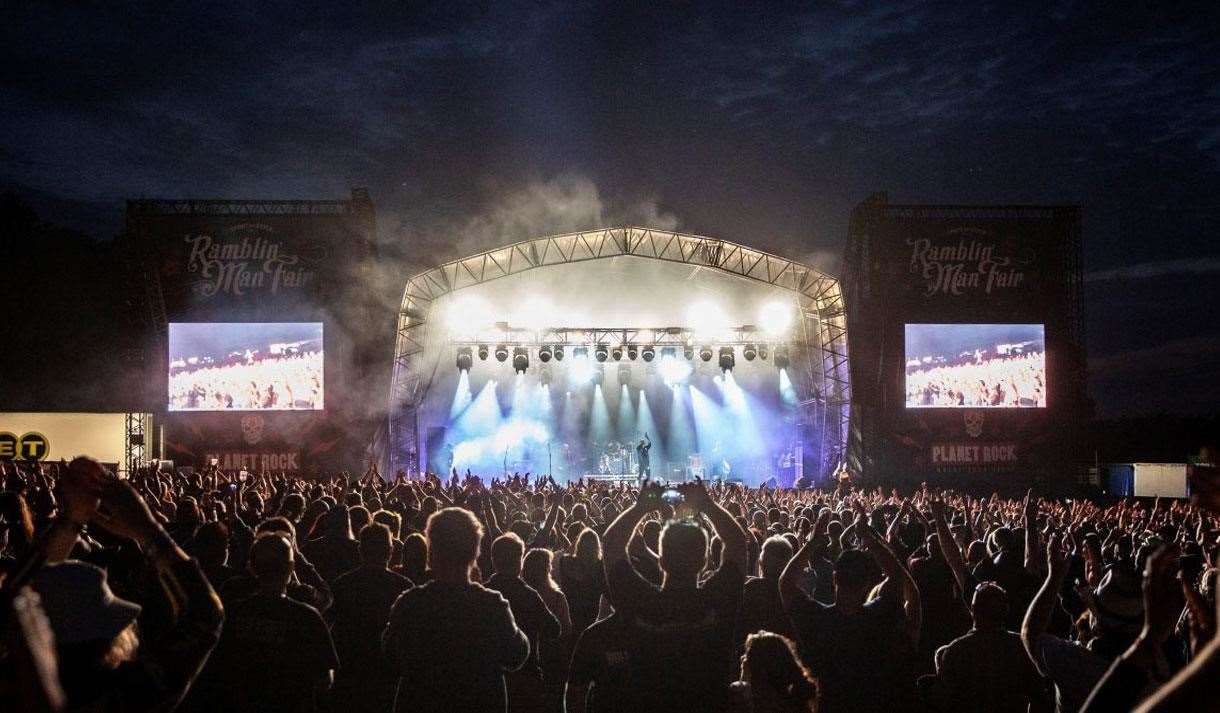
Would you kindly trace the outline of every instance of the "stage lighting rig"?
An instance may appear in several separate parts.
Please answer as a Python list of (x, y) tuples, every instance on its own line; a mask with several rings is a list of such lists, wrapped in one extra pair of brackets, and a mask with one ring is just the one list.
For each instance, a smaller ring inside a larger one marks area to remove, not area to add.
[(746, 361), (752, 361), (758, 356), (758, 347), (754, 344), (747, 344), (743, 350), (743, 355)]
[(776, 368), (782, 370), (787, 368), (790, 365), (788, 348), (785, 346), (777, 346), (774, 351), (774, 355), (773, 362)]
[(563, 360), (565, 355), (565, 347), (561, 346), (557, 346), (553, 348), (553, 355), (554, 359), (558, 362)]
[(551, 360), (552, 356), (552, 347), (548, 346), (544, 346), (539, 349), (538, 355), (539, 361), (543, 363), (547, 363)]
[(694, 350), (692, 346), (686, 345), (683, 349), (683, 355), (685, 359), (689, 361), (694, 359)]
[(513, 354), (513, 367), (515, 372), (523, 374), (529, 369), (529, 358), (527, 349), (523, 347), (515, 347)]
[(763, 360), (766, 360), (768, 356), (768, 348), (766, 344), (758, 344), (758, 357)]
[(616, 345), (611, 351), (611, 358), (615, 361), (621, 361), (623, 357), (624, 353), (623, 347), (620, 345)]
[(506, 345), (501, 344), (496, 346), (494, 354), (497, 361), (502, 363), (506, 361), (509, 355), (508, 348)]
[(595, 347), (594, 356), (598, 363), (604, 363), (608, 357), (608, 348), (604, 345), (600, 344)]
[(472, 365), (473, 360), (471, 347), (467, 346), (458, 347), (456, 359), (456, 366), (460, 372), (464, 372), (469, 371)]
[(627, 358), (634, 362), (640, 355), (640, 349), (634, 345), (627, 347)]
[(703, 346), (700, 348), (699, 355), (700, 359), (705, 362), (709, 362), (712, 358), (713, 352), (710, 346)]
[(722, 346), (719, 351), (719, 358), (718, 363), (722, 371), (731, 371), (735, 365), (735, 358), (733, 346)]
[(478, 356), (481, 361), (486, 361), (489, 354), (489, 350), (487, 345), (479, 345), (477, 349)]
[(641, 352), (641, 356), (645, 362), (652, 362), (655, 357), (655, 350), (652, 345), (648, 345), (643, 348)]

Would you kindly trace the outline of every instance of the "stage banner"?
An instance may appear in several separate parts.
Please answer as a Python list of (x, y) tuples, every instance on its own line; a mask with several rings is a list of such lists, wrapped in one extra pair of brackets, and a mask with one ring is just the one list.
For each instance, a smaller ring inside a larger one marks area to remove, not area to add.
[(355, 189), (350, 200), (293, 201), (229, 200), (128, 200), (126, 236), (143, 269), (148, 313), (152, 315), (147, 362), (149, 388), (145, 400), (165, 415), (167, 456), (181, 465), (205, 466), (210, 459), (287, 471), (306, 471), (313, 465), (340, 466), (361, 452), (372, 436), (367, 434), (370, 394), (384, 394), (388, 377), (372, 371), (391, 351), (392, 320), (367, 278), (375, 257), (375, 215), (366, 191)]
[(1083, 351), (1080, 341), (1079, 211), (1076, 207), (1046, 206), (989, 207), (893, 205), (875, 196), (854, 211), (846, 256), (844, 280), (853, 389), (853, 433), (849, 446), (849, 468), (884, 478), (919, 479), (935, 472), (1025, 472), (1062, 463), (1085, 400)]

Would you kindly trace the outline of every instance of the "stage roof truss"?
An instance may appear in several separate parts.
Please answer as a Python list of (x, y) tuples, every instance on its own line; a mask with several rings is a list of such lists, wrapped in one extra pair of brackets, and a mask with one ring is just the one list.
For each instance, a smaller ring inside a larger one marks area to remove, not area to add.
[[(396, 457), (399, 444), (405, 444), (409, 461), (418, 453), (419, 437), (415, 411), (431, 382), (431, 374), (414, 364), (426, 346), (419, 332), (427, 326), (432, 302), (453, 292), (541, 267), (628, 256), (706, 267), (796, 293), (802, 316), (800, 328), (805, 348), (804, 378), (811, 392), (800, 399), (821, 412), (807, 417), (822, 433), (823, 450), (822, 467), (827, 473), (841, 462), (845, 453), (850, 397), (844, 303), (838, 280), (810, 266), (732, 242), (672, 231), (622, 226), (534, 238), (442, 264), (411, 277), (405, 285), (399, 313), (390, 404), (392, 456)], [(583, 341), (586, 331), (623, 334), (625, 329), (581, 328)], [(760, 336), (739, 343), (775, 343)], [(648, 329), (631, 328), (635, 338)], [(553, 340), (553, 344), (580, 344)], [(584, 345), (601, 343), (595, 338)]]

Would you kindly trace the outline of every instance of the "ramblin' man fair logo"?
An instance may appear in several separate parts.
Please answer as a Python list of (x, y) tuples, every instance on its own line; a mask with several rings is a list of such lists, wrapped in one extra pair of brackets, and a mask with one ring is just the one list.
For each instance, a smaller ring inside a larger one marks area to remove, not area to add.
[(907, 239), (907, 244), (911, 246), (910, 271), (919, 274), (925, 282), (925, 296), (942, 295), (959, 295), (964, 293), (981, 291), (986, 294), (1019, 286), (1024, 282), (1026, 275), (1024, 269), (1027, 260), (1019, 260), (1013, 256), (997, 254), (995, 242), (985, 239), (990, 236), (986, 231), (968, 228), (952, 231), (946, 236), (951, 242), (934, 242), (929, 238)]
[(193, 290), (204, 298), (222, 294), (241, 296), (250, 291), (265, 291), (275, 294), (287, 289), (299, 289), (311, 283), (315, 272), (304, 267), (300, 255), (283, 251), (281, 242), (258, 234), (272, 232), (271, 226), (259, 224), (241, 224), (228, 229), (225, 236), (218, 238), (208, 234), (188, 235), (184, 238), (189, 248), (187, 270), (199, 276)]

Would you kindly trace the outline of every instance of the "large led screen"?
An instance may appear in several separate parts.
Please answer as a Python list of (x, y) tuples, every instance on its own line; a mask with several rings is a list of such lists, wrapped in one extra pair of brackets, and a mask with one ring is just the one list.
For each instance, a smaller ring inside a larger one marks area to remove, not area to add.
[(998, 408), (1045, 407), (1047, 403), (1044, 324), (906, 324), (905, 329), (905, 405), (909, 408)]
[(323, 323), (170, 323), (168, 330), (168, 391), (170, 411), (318, 410), (323, 408)]

